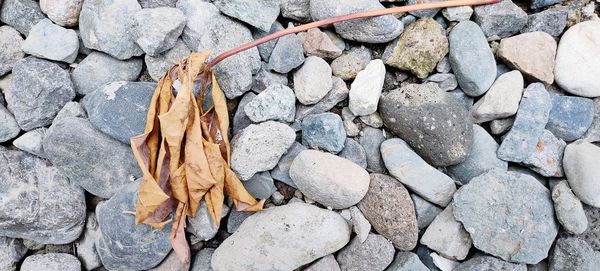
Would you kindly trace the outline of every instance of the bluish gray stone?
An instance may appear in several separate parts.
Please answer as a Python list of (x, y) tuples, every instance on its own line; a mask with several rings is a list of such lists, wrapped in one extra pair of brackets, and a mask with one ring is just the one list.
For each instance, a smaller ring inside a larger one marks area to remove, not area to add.
[(598, 252), (596, 252), (584, 241), (575, 237), (570, 238), (562, 238), (558, 239), (552, 255), (550, 259), (549, 271), (560, 271), (564, 270), (583, 271), (587, 271), (596, 270), (598, 266)]
[[(263, 61), (268, 62), (273, 50), (277, 43), (281, 38), (272, 40), (257, 46), (258, 51), (260, 56)], [(276, 20), (270, 27), (270, 29), (266, 32), (262, 30), (254, 28), (251, 30), (254, 41), (255, 40), (262, 38), (268, 35), (284, 29), (284, 27)]]
[(593, 100), (581, 97), (556, 95), (551, 95), (552, 102), (552, 106), (546, 127), (551, 132), (557, 137), (569, 142), (574, 141), (582, 137), (590, 127), (592, 123), (594, 115), (594, 107)]
[(10, 72), (16, 62), (25, 57), (25, 55), (21, 48), (22, 44), (24, 41), (19, 32), (17, 32), (13, 27), (2, 25), (4, 26), (0, 26), (0, 77)]
[(528, 158), (524, 159), (522, 163), (534, 171), (546, 177), (561, 177), (564, 175), (562, 166), (563, 154), (567, 144), (562, 140), (556, 137), (548, 130), (544, 130), (542, 135), (540, 136), (536, 145), (535, 149)]
[(82, 189), (70, 183), (68, 178), (60, 173), (58, 169), (47, 161), (19, 150), (10, 150), (0, 146), (0, 194), (1, 201), (0, 208), (0, 236), (29, 239), (42, 244), (66, 244), (72, 242), (78, 238), (82, 231), (85, 223), (85, 214), (86, 206), (84, 193)]
[(334, 153), (340, 152), (344, 147), (346, 138), (346, 134), (341, 117), (336, 114), (327, 112), (325, 113), (310, 115), (306, 117), (302, 120), (302, 143), (310, 148), (315, 148)]
[(496, 67), (496, 62), (482, 30), (477, 24), (471, 21), (462, 21), (453, 28), (449, 35), (449, 59), (452, 69), (461, 88), (465, 93), (471, 96), (479, 96), (483, 94), (488, 90), (495, 80), (497, 68)]
[(294, 122), (296, 97), (293, 91), (285, 85), (279, 84), (274, 84), (267, 87), (264, 91), (260, 93), (244, 106), (244, 110), (249, 119), (255, 123), (271, 120), (286, 122)]
[(86, 119), (80, 118), (68, 117), (55, 122), (48, 130), (43, 142), (44, 151), (48, 159), (67, 177), (74, 183), (79, 185), (92, 194), (104, 198), (109, 198), (116, 192), (121, 190), (122, 186), (130, 182), (130, 178), (142, 176), (129, 146), (111, 138), (98, 130)]
[[(169, 67), (177, 63), (181, 60), (189, 56), (191, 52), (182, 40), (178, 39), (173, 47), (167, 51), (157, 55), (153, 57), (147, 54), (145, 56), (145, 62), (147, 70), (150, 76), (153, 80), (158, 82), (162, 76), (166, 73)], [(130, 60), (135, 62), (135, 59)], [(133, 79), (128, 81), (135, 81)]]
[(140, 182), (139, 180), (122, 187), (115, 195), (108, 200), (100, 203), (96, 208), (96, 216), (98, 223), (100, 232), (100, 236), (96, 241), (96, 248), (104, 267), (110, 270), (144, 270), (149, 269), (159, 264), (167, 255), (171, 250), (170, 235), (172, 223), (168, 223), (163, 229), (156, 229), (144, 224), (135, 225), (135, 216), (127, 213), (136, 209), (137, 193)]
[(303, 51), (302, 41), (294, 34), (292, 34), (279, 38), (269, 57), (268, 66), (269, 69), (280, 73), (285, 73), (289, 72), (293, 69), (296, 68), (304, 63), (305, 59)]
[(42, 19), (30, 29), (30, 32), (22, 46), (22, 50), (26, 53), (34, 56), (51, 60), (73, 63), (77, 56), (79, 48), (79, 40), (75, 31), (71, 29), (67, 29), (54, 24), (48, 19)]
[(267, 199), (277, 190), (275, 186), (272, 178), (269, 172), (265, 171), (266, 172), (262, 172), (255, 174), (252, 178), (242, 183), (246, 189), (254, 198), (263, 199)]
[(473, 141), (471, 151), (466, 160), (456, 165), (448, 167), (449, 174), (462, 184), (466, 184), (473, 178), (492, 169), (508, 169), (508, 163), (497, 158), (496, 153), (499, 146), (495, 140), (485, 129), (478, 125), (473, 125)]
[(532, 14), (528, 15), (527, 25), (522, 29), (521, 28), (521, 33), (540, 31), (545, 32), (556, 38), (561, 35), (567, 24), (568, 10), (565, 8), (559, 7), (557, 8), (552, 8)]
[(212, 267), (211, 266), (211, 259), (213, 254), (215, 250), (214, 248), (204, 248), (198, 252), (194, 257), (190, 271), (213, 271)]
[(469, 271), (488, 270), (517, 271), (527, 271), (528, 269), (526, 265), (507, 262), (491, 256), (476, 256), (466, 261), (461, 263), (451, 271)]
[(527, 13), (510, 0), (503, 0), (498, 3), (478, 6), (474, 7), (474, 14), (473, 18), (476, 23), (480, 25), (486, 37), (491, 37), (496, 36), (500, 38), (505, 38), (519, 32), (527, 23)]
[(385, 271), (430, 271), (421, 261), (417, 255), (411, 252), (398, 252), (395, 257), (394, 261), (391, 264)]
[(14, 116), (0, 103), (0, 143), (8, 141), (18, 136), (21, 130)]
[(101, 52), (94, 51), (81, 61), (73, 71), (71, 75), (71, 78), (78, 94), (84, 96), (100, 88), (106, 84), (118, 81), (135, 81), (140, 74), (143, 66), (142, 60), (137, 58), (133, 58), (129, 60), (119, 60)]
[(130, 144), (130, 138), (143, 133), (146, 123), (147, 111), (151, 101), (152, 96), (156, 87), (156, 83), (138, 82), (129, 82), (121, 81), (107, 84), (103, 87), (85, 96), (83, 100), (83, 104), (88, 114), (90, 122), (98, 129), (104, 133), (120, 141), (125, 144)]
[(0, 7), (0, 21), (11, 26), (22, 34), (27, 36), (31, 28), (41, 20), (47, 17), (41, 12), (41, 10), (38, 2), (31, 0), (4, 0), (4, 3)]
[(306, 116), (312, 114), (317, 114), (329, 111), (331, 109), (337, 104), (342, 101), (349, 97), (349, 90), (346, 84), (343, 80), (338, 77), (332, 76), (332, 88), (320, 101), (313, 105), (308, 105), (298, 104), (296, 110), (296, 119), (299, 120), (303, 119)]
[(224, 14), (237, 19), (264, 31), (268, 31), (279, 15), (280, 9), (280, 0), (265, 0), (261, 1), (247, 0), (218, 0), (214, 2), (215, 6)]
[(385, 138), (383, 130), (370, 127), (365, 127), (360, 133), (359, 142), (364, 149), (367, 157), (367, 169), (369, 172), (380, 173), (384, 173), (386, 169), (383, 160), (381, 156), (380, 147), (381, 143), (385, 141)]
[(454, 215), (463, 225), (472, 238), (475, 247), (484, 252), (501, 258), (506, 261), (517, 263), (535, 264), (546, 258), (558, 232), (558, 226), (554, 217), (553, 203), (551, 199), (550, 191), (532, 177), (523, 174), (508, 172), (500, 170), (492, 170), (472, 179), (469, 183), (461, 187), (454, 195)]
[(532, 83), (525, 90), (518, 109), (514, 123), (511, 129), (503, 140), (497, 153), (498, 158), (506, 161), (521, 162), (528, 158), (534, 151), (539, 139), (542, 135), (547, 122), (552, 104), (550, 96), (542, 83)]
[(21, 266), (21, 271), (35, 271), (39, 270), (58, 271), (81, 271), (81, 264), (79, 260), (74, 256), (70, 254), (64, 253), (47, 253), (45, 254), (40, 254), (28, 256), (23, 262)]
[(587, 132), (585, 134), (583, 138), (583, 139), (588, 141), (591, 142), (595, 142), (600, 141), (600, 98), (596, 98), (595, 100), (594, 98), (594, 117), (591, 125)]
[(46, 157), (43, 150), (43, 140), (46, 134), (47, 128), (43, 127), (42, 128), (38, 128), (25, 133), (13, 141), (13, 145), (19, 149), (35, 155), (41, 158), (45, 158)]
[(147, 8), (137, 11), (132, 17), (131, 35), (135, 41), (145, 53), (151, 56), (156, 56), (174, 47), (179, 37), (182, 33), (187, 21), (185, 16), (181, 10), (175, 8), (165, 7), (159, 7), (157, 8)]
[(253, 215), (256, 212), (252, 212), (238, 211), (234, 209), (230, 212), (227, 222), (227, 232), (230, 233), (234, 233), (239, 227), (245, 219)]
[(355, 140), (351, 138), (346, 138), (344, 149), (339, 153), (339, 156), (347, 159), (355, 163), (361, 167), (365, 169), (367, 168), (367, 160), (366, 153), (363, 147)]
[(276, 180), (280, 181), (292, 187), (296, 188), (296, 186), (292, 180), (289, 175), (289, 169), (293, 161), (298, 154), (307, 148), (303, 145), (295, 141), (294, 141), (291, 147), (287, 151), (281, 158), (276, 166), (271, 171), (271, 177)]
[(252, 92), (248, 92), (241, 98), (233, 118), (233, 134), (235, 135), (239, 131), (245, 128), (251, 124), (252, 124), (252, 122), (246, 114), (244, 109), (247, 104), (254, 99), (257, 95)]
[(256, 93), (260, 93), (264, 90), (271, 85), (275, 84), (279, 84), (287, 86), (288, 84), (288, 79), (286, 75), (270, 71), (267, 66), (267, 63), (263, 62), (259, 71), (254, 77), (252, 88), (252, 91)]
[(410, 194), (411, 198), (414, 203), (416, 213), (418, 228), (421, 229), (427, 228), (439, 213), (441, 213), (443, 210), (437, 206), (427, 201), (416, 194)]

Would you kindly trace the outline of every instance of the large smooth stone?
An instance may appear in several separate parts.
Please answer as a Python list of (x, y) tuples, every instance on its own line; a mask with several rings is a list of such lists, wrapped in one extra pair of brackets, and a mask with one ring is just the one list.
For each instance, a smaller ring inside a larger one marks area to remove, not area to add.
[(563, 160), (563, 165), (567, 180), (571, 188), (581, 201), (600, 209), (600, 167), (597, 166), (600, 159), (600, 147), (584, 141), (580, 140), (570, 144), (565, 148)]

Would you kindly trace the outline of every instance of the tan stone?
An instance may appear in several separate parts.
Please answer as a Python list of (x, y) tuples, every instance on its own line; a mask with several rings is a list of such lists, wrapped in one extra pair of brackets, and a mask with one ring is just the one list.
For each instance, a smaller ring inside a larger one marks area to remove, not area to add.
[(522, 34), (501, 40), (497, 53), (500, 58), (507, 64), (512, 67), (521, 71), (526, 78), (533, 81), (539, 81), (547, 84), (551, 84), (555, 81), (553, 72), (555, 64), (555, 60), (557, 44), (553, 37), (544, 32), (539, 31)]

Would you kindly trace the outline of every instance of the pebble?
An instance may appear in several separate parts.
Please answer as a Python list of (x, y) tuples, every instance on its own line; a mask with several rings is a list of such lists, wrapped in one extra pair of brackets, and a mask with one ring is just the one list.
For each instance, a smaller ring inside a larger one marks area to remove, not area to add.
[[(216, 270), (232, 270), (236, 269), (251, 270), (293, 270), (317, 259), (330, 254), (344, 247), (350, 240), (350, 228), (344, 219), (337, 213), (304, 203), (293, 203), (278, 207), (272, 207), (259, 212), (245, 220), (235, 233), (223, 241), (213, 254), (211, 262), (212, 268)], [(256, 236), (263, 236), (271, 241), (267, 243), (257, 241)]]
[(351, 120), (347, 120), (343, 121), (344, 128), (348, 137), (357, 137), (360, 132), (360, 130), (357, 124), (356, 124)]
[(266, 172), (262, 172), (255, 174), (252, 178), (242, 183), (246, 189), (254, 198), (263, 199), (267, 199), (277, 190), (274, 184), (274, 182), (269, 172), (265, 171)]
[(55, 271), (81, 271), (81, 264), (78, 259), (74, 256), (69, 254), (63, 253), (49, 253), (47, 254), (41, 254), (28, 256), (23, 262), (20, 270), (25, 271), (36, 271), (40, 270)]
[(569, 142), (582, 138), (591, 125), (594, 117), (594, 103), (591, 99), (580, 97), (556, 95), (551, 95), (552, 102), (552, 106), (546, 128), (559, 138)]
[(48, 16), (48, 18), (58, 25), (65, 27), (75, 26), (78, 24), (80, 12), (82, 8), (83, 4), (83, 0), (40, 0), (39, 3), (42, 12)]
[(278, 84), (274, 84), (267, 87), (264, 91), (260, 93), (244, 106), (244, 110), (249, 119), (254, 122), (261, 122), (270, 120), (274, 120), (288, 122), (293, 122), (295, 114), (295, 96), (293, 91), (285, 85)]
[(565, 148), (563, 160), (563, 166), (569, 185), (577, 197), (583, 202), (600, 209), (600, 169), (596, 165), (600, 158), (600, 147), (584, 141), (579, 140), (570, 144)]
[(98, 238), (100, 233), (98, 227), (98, 223), (94, 212), (88, 212), (86, 218), (85, 228), (83, 233), (75, 243), (76, 255), (81, 262), (82, 266), (87, 270), (92, 270), (102, 266), (99, 256), (96, 250), (95, 244), (95, 240)]
[(0, 27), (0, 76), (4, 75), (10, 72), (15, 64), (16, 63), (25, 56), (24, 52), (20, 49), (24, 41), (20, 34), (13, 28), (9, 26), (4, 25)]
[(14, 115), (17, 122), (21, 128), (26, 131), (51, 124), (53, 119), (61, 108), (68, 102), (75, 98), (75, 92), (68, 73), (55, 63), (33, 57), (28, 57), (17, 62), (14, 67), (12, 73), (12, 78), (9, 91), (5, 92), (7, 103), (7, 107)]
[(527, 25), (522, 29), (521, 28), (521, 33), (540, 31), (546, 32), (553, 37), (557, 37), (561, 35), (567, 24), (568, 11), (566, 8), (562, 8), (550, 8), (543, 11), (528, 15)]
[(516, 116), (514, 124), (503, 140), (497, 153), (498, 158), (506, 161), (521, 162), (528, 158), (534, 152), (539, 139), (543, 134), (548, 118), (551, 107), (551, 99), (543, 84), (539, 83), (532, 83), (524, 91)]
[(328, 153), (315, 150), (305, 150), (298, 154), (292, 163), (289, 170), (289, 174), (291, 178), (302, 193), (312, 199), (326, 206), (335, 209), (343, 209), (354, 205), (360, 201), (365, 195), (369, 187), (369, 175), (365, 170), (351, 161)]
[(359, 117), (361, 121), (365, 124), (374, 128), (379, 128), (383, 127), (383, 120), (378, 112), (374, 112), (374, 113), (364, 116)]
[(553, 69), (554, 71), (556, 50), (557, 46), (554, 38), (545, 32), (537, 31), (522, 34), (507, 38), (501, 40), (500, 45), (498, 49), (497, 54), (506, 64), (522, 72), (525, 77), (530, 81), (539, 81), (548, 84), (552, 84), (554, 80)]
[(359, 72), (351, 85), (349, 95), (349, 109), (357, 116), (365, 116), (373, 113), (377, 111), (377, 107), (382, 91), (385, 74), (385, 66), (381, 60), (377, 59), (378, 60), (372, 60), (365, 68), (365, 69)]
[(132, 17), (131, 35), (133, 39), (147, 55), (156, 56), (174, 47), (186, 24), (186, 18), (182, 11), (178, 9), (169, 7), (159, 7), (155, 8), (145, 8), (136, 12)]
[(413, 202), (414, 202), (418, 226), (419, 230), (427, 228), (439, 213), (441, 213), (443, 210), (437, 206), (427, 201), (416, 194), (411, 194), (410, 196)]
[[(123, 185), (129, 182), (131, 176), (141, 176), (139, 169), (129, 146), (115, 140), (95, 129), (89, 121), (81, 118), (67, 117), (54, 122), (47, 132), (43, 142), (44, 151), (48, 159), (67, 177), (74, 183), (79, 185), (91, 194), (104, 198), (109, 198), (118, 191), (122, 189)], [(95, 169), (90, 171), (88, 166)]]
[(519, 264), (503, 261), (495, 257), (489, 256), (476, 256), (466, 261), (461, 263), (454, 268), (453, 271), (466, 271), (489, 270), (516, 271), (527, 271), (529, 270), (527, 266), (523, 264)]
[(90, 122), (99, 130), (115, 139), (125, 144), (130, 144), (130, 138), (142, 134), (144, 131), (146, 123), (147, 111), (151, 101), (152, 96), (156, 87), (156, 83), (140, 82), (129, 82), (121, 81), (107, 84), (103, 87), (87, 95), (83, 100), (83, 104), (88, 114)]
[(403, 70), (409, 71), (420, 78), (425, 78), (433, 71), (437, 64), (448, 52), (448, 39), (442, 26), (433, 19), (427, 17), (418, 20), (412, 24), (408, 25), (398, 39), (388, 45), (383, 54), (382, 58), (385, 62), (385, 64)]
[(45, 158), (45, 154), (43, 148), (43, 140), (46, 134), (47, 128), (43, 127), (42, 128), (38, 128), (25, 133), (13, 141), (13, 145), (19, 149), (27, 152), (37, 156), (41, 158)]
[(291, 147), (287, 151), (281, 158), (278, 162), (276, 166), (271, 170), (271, 177), (276, 180), (280, 181), (292, 187), (296, 188), (296, 186), (292, 179), (290, 178), (289, 171), (291, 165), (296, 156), (301, 152), (307, 149), (305, 146), (295, 141), (294, 141)]
[(522, 9), (510, 0), (503, 0), (503, 1), (493, 4), (478, 6), (474, 7), (474, 14), (473, 18), (476, 23), (479, 24), (486, 37), (491, 37), (496, 36), (500, 38), (505, 38), (519, 32), (527, 23), (527, 13)]
[(496, 72), (496, 62), (482, 30), (477, 24), (471, 21), (462, 21), (453, 28), (449, 35), (449, 59), (450, 63), (461, 89), (470, 96), (479, 96), (485, 93), (490, 87), (495, 80)]
[(261, 30), (268, 32), (280, 13), (280, 0), (266, 0), (262, 1), (244, 0), (218, 0), (213, 3), (224, 14), (244, 22)]
[(417, 255), (411, 252), (398, 252), (395, 257), (393, 261), (386, 271), (430, 271), (420, 260)]
[(323, 113), (328, 111), (340, 102), (348, 98), (349, 90), (345, 82), (341, 78), (333, 76), (332, 79), (332, 88), (318, 103), (309, 106), (301, 104), (298, 104), (296, 110), (296, 119), (299, 120), (303, 119), (307, 115)]
[(303, 44), (297, 35), (291, 34), (279, 38), (270, 55), (268, 63), (268, 67), (269, 69), (279, 73), (287, 73), (296, 68), (302, 65), (306, 60), (304, 54)]
[(43, 19), (32, 27), (26, 40), (22, 45), (23, 52), (34, 56), (51, 60), (73, 63), (77, 56), (79, 48), (79, 42), (78, 37), (75, 31), (70, 29), (66, 29), (60, 26), (53, 24), (49, 19)]
[(523, 164), (527, 166), (534, 171), (546, 177), (561, 177), (564, 175), (562, 165), (563, 155), (566, 144), (564, 141), (556, 137), (548, 130), (544, 130), (542, 134), (539, 138), (534, 151), (530, 155), (529, 157), (523, 160)]
[(584, 133), (583, 139), (590, 142), (595, 142), (600, 141), (600, 98), (596, 98), (595, 100), (594, 98), (594, 115), (592, 123), (590, 127), (585, 134)]
[(40, 6), (35, 0), (4, 0), (4, 3), (0, 7), (0, 21), (12, 27), (26, 37), (29, 33), (30, 29), (41, 20), (46, 17), (40, 8)]
[(340, 266), (341, 270), (363, 271), (372, 271), (383, 270), (393, 261), (395, 252), (392, 243), (383, 236), (371, 233), (364, 242), (361, 242), (359, 238), (355, 237), (348, 245), (339, 252), (336, 258)]
[(455, 193), (453, 204), (455, 217), (465, 228), (469, 233), (475, 247), (484, 252), (511, 262), (518, 263), (536, 264), (548, 256), (548, 252), (558, 232), (558, 226), (555, 221), (550, 192), (534, 178), (520, 173), (516, 173), (499, 170), (492, 170), (474, 178)]
[(464, 228), (461, 223), (456, 220), (453, 214), (453, 208), (451, 204), (439, 214), (436, 217), (427, 228), (421, 238), (420, 243), (427, 246), (441, 255), (452, 260), (464, 260), (468, 254), (472, 245), (472, 241), (468, 233)]
[(365, 127), (360, 133), (358, 140), (361, 145), (365, 150), (367, 157), (367, 169), (369, 172), (382, 173), (385, 171), (385, 166), (383, 160), (381, 156), (380, 145), (385, 139), (384, 132), (380, 129), (369, 127)]
[(148, 270), (149, 271), (189, 271), (190, 269), (190, 265), (191, 265), (190, 261), (183, 262), (180, 260), (178, 255), (173, 251), (171, 251), (167, 256), (160, 264), (155, 267)]
[(181, 36), (183, 40), (190, 49), (194, 51), (198, 48), (200, 38), (209, 31), (212, 29), (206, 26), (211, 25), (211, 20), (215, 20), (215, 18), (220, 16), (220, 12), (216, 6), (209, 2), (189, 0), (178, 0), (175, 7), (179, 9), (187, 16), (187, 23)]
[(363, 46), (358, 47), (353, 47), (346, 51), (344, 51), (342, 55), (331, 62), (331, 67), (333, 75), (337, 76), (344, 80), (350, 80), (355, 78), (359, 72), (363, 70), (370, 62), (372, 58), (372, 54), (370, 50)]
[(4, 106), (0, 104), (0, 143), (6, 142), (18, 136), (21, 130), (14, 116)]
[(282, 0), (280, 8), (281, 8), (281, 17), (292, 19), (301, 22), (306, 22), (310, 21), (311, 17), (310, 12), (310, 0)]
[(16, 265), (27, 252), (27, 248), (23, 244), (22, 239), (16, 239), (5, 237), (0, 237), (0, 269), (8, 271), (16, 271)]
[(436, 66), (436, 71), (440, 73), (448, 73), (451, 71), (451, 67), (448, 56), (444, 56), (438, 63)]
[[(267, 67), (267, 63), (263, 62), (260, 70), (254, 77), (252, 89), (255, 93), (260, 93), (272, 85), (280, 84), (287, 86), (288, 84), (288, 79), (286, 75), (270, 71)], [(294, 98), (295, 101), (295, 95)]]
[(144, 51), (135, 43), (135, 39), (132, 34), (133, 28), (133, 23), (130, 19), (142, 8), (136, 0), (89, 0), (84, 2), (80, 15), (79, 27), (81, 36), (85, 47), (101, 51), (121, 60), (125, 60), (134, 56), (138, 56), (142, 55)]
[(447, 168), (448, 172), (453, 176), (455, 180), (462, 184), (467, 184), (471, 179), (480, 175), (492, 169), (508, 169), (508, 163), (497, 158), (496, 153), (499, 146), (495, 140), (485, 129), (478, 125), (473, 125), (473, 140), (471, 152), (465, 161)]
[(233, 118), (233, 135), (237, 134), (241, 130), (247, 127), (253, 123), (245, 113), (245, 106), (257, 96), (257, 95), (252, 92), (247, 92), (240, 100), (237, 108)]
[(346, 146), (344, 148), (339, 154), (340, 157), (350, 160), (364, 169), (368, 168), (367, 167), (367, 156), (365, 151), (363, 147), (356, 140), (351, 138), (347, 138), (344, 145)]
[(573, 194), (566, 181), (562, 181), (552, 189), (552, 198), (554, 202), (554, 207), (557, 219), (564, 229), (573, 234), (582, 234), (587, 229), (588, 221), (580, 200)]
[[(181, 60), (189, 56), (191, 52), (184, 43), (181, 39), (177, 39), (174, 46), (170, 49), (166, 51), (155, 56), (151, 56), (148, 54), (145, 55), (145, 62), (147, 70), (151, 78), (155, 81), (159, 81), (161, 77), (165, 74), (170, 66), (176, 64)], [(132, 58), (131, 62), (135, 62), (137, 60)]]
[(583, 240), (576, 238), (561, 238), (557, 240), (557, 242), (550, 260), (548, 271), (570, 270), (579, 271), (594, 270), (597, 268), (598, 260), (598, 252), (596, 252)]
[(96, 207), (96, 217), (99, 227), (100, 233), (100, 237), (96, 240), (95, 245), (103, 265), (107, 270), (145, 270), (157, 266), (167, 255), (172, 249), (170, 241), (171, 223), (167, 224), (163, 229), (156, 229), (144, 224), (135, 225), (135, 217), (127, 212), (135, 210), (137, 198), (137, 192), (140, 182), (139, 180), (122, 187), (115, 195), (108, 200), (101, 203)]
[(456, 164), (465, 160), (470, 152), (472, 141), (472, 126), (468, 119), (467, 109), (459, 98), (443, 91), (434, 83), (427, 83), (423, 84), (408, 84), (399, 89), (393, 90), (382, 95), (379, 105), (379, 111), (387, 128), (407, 142), (424, 160), (435, 166), (446, 166)]
[(243, 180), (249, 180), (255, 173), (273, 169), (277, 164), (282, 155), (287, 151), (294, 141), (296, 136), (294, 130), (290, 127), (281, 123), (272, 121), (269, 121), (258, 124), (253, 124), (241, 130), (235, 135), (231, 141), (231, 167), (238, 175)]
[(441, 256), (434, 252), (433, 251), (430, 255), (431, 261), (431, 265), (436, 268), (429, 267), (433, 270), (448, 271), (453, 271), (456, 266), (458, 266), (459, 262), (451, 260), (448, 259), (442, 256)]
[(204, 248), (199, 251), (196, 254), (193, 259), (192, 264), (190, 271), (213, 271), (212, 267), (211, 266), (211, 260), (212, 256), (214, 253), (215, 249), (213, 248)]
[(304, 63), (293, 75), (294, 91), (299, 102), (305, 105), (315, 104), (325, 97), (325, 96), (332, 88), (333, 82), (331, 69), (327, 62), (321, 58), (313, 56), (307, 57)]
[(575, 25), (569, 28), (563, 35), (559, 43), (556, 55), (556, 63), (554, 72), (556, 83), (564, 90), (575, 95), (587, 97), (600, 97), (600, 82), (597, 78), (598, 71), (600, 71), (600, 21), (587, 21)]
[(346, 134), (341, 117), (333, 113), (327, 112), (325, 113), (315, 114), (307, 116), (302, 120), (302, 143), (310, 148), (315, 148), (327, 151), (333, 153), (339, 153), (344, 147), (346, 138)]
[(307, 271), (341, 271), (340, 267), (334, 256), (330, 254), (316, 261), (308, 267), (302, 270)]
[(517, 69), (503, 74), (498, 77), (494, 83), (481, 99), (472, 106), (471, 114), (475, 122), (480, 123), (510, 117), (517, 113), (517, 112), (522, 95), (524, 86), (524, 80), (522, 75)]
[(391, 241), (396, 248), (402, 251), (409, 251), (415, 248), (418, 238), (418, 231), (414, 205), (406, 188), (400, 182), (389, 176), (381, 174), (371, 174), (369, 188), (367, 193), (357, 206), (372, 226), (375, 231)]
[(442, 14), (447, 20), (452, 21), (462, 21), (469, 20), (473, 13), (473, 8), (469, 6), (462, 6), (458, 7), (452, 7), (446, 8), (442, 10)]
[[(186, 232), (188, 232), (195, 236), (198, 239), (204, 241), (210, 240), (216, 236), (219, 228), (213, 219), (204, 200), (202, 200), (194, 217), (188, 217), (187, 220), (188, 224), (186, 228)], [(229, 209), (227, 205), (223, 205), (223, 209), (221, 215), (221, 219), (229, 214)]]
[(143, 66), (142, 60), (135, 58), (128, 60), (119, 60), (103, 53), (94, 51), (82, 60), (73, 71), (71, 75), (71, 78), (77, 94), (84, 96), (102, 87), (106, 84), (118, 81), (135, 81), (140, 74)]
[(341, 49), (332, 41), (328, 35), (317, 28), (309, 29), (304, 36), (303, 49), (304, 47), (304, 54), (307, 56), (316, 56), (324, 59), (331, 60), (341, 56), (343, 48)]

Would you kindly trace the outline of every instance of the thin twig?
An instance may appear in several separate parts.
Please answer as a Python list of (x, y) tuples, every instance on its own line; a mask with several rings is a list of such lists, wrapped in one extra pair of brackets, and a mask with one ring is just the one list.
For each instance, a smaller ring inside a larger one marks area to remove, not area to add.
[(226, 58), (254, 47), (259, 45), (286, 35), (305, 31), (310, 29), (344, 21), (378, 16), (396, 13), (402, 13), (412, 11), (428, 9), (452, 7), (459, 6), (473, 6), (497, 3), (502, 0), (451, 0), (442, 2), (426, 3), (390, 8), (376, 10), (338, 16), (332, 17), (318, 21), (282, 30), (271, 34), (264, 37), (241, 45), (237, 47), (224, 52), (219, 55), (207, 64), (207, 69), (211, 69), (217, 64)]

